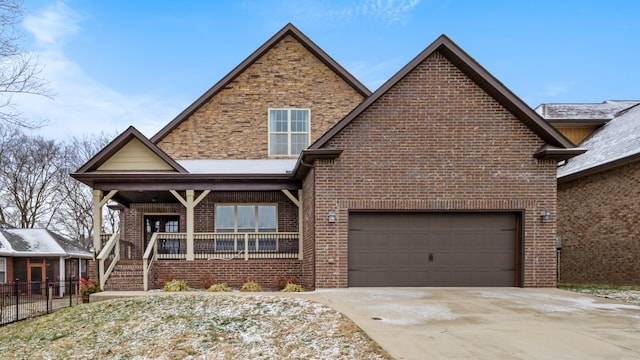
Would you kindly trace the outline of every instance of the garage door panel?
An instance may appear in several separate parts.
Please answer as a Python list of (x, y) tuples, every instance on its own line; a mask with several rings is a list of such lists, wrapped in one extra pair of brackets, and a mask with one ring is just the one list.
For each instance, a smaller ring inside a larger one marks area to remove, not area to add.
[(516, 214), (502, 213), (351, 213), (349, 223), (349, 286), (515, 286)]

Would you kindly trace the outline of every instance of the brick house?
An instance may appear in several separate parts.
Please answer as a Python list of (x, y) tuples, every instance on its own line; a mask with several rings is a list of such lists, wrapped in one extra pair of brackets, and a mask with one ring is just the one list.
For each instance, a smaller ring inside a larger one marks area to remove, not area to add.
[(535, 110), (583, 149), (588, 151), (567, 161), (558, 168), (558, 235), (562, 242), (560, 266), (560, 282), (571, 283), (640, 285), (640, 169), (640, 101), (607, 101), (597, 104), (543, 104)]
[(15, 228), (0, 221), (0, 284), (17, 282), (24, 283), (31, 283), (31, 290), (41, 294), (46, 279), (53, 281), (63, 281), (69, 279), (78, 279), (86, 276), (87, 262), (93, 258), (92, 254), (71, 241), (46, 229), (27, 229)]
[(107, 289), (158, 289), (166, 279), (180, 278), (196, 288), (220, 281), (235, 286), (250, 278), (269, 288), (283, 279), (295, 279), (308, 289), (355, 286), (552, 286), (556, 284), (555, 221), (545, 221), (541, 213), (556, 215), (556, 163), (582, 152), (533, 111), (448, 38), (442, 35), (373, 94), (293, 25), (287, 25), (149, 140), (132, 126), (72, 175), (94, 189), (95, 228), (100, 228), (100, 209), (109, 199), (123, 205), (120, 234), (95, 234), (94, 242), (101, 280)]

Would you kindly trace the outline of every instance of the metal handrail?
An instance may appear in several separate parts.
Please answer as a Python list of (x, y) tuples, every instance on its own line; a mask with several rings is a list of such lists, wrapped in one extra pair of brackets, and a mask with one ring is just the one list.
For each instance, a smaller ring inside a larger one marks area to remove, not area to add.
[[(119, 233), (113, 233), (103, 248), (97, 256), (96, 260), (98, 260), (100, 285), (101, 289), (104, 289), (105, 284), (111, 273), (115, 267), (120, 258), (119, 243)], [(113, 258), (110, 264), (109, 263), (109, 267), (105, 272), (104, 265), (105, 261), (109, 256), (115, 247), (115, 253)]]

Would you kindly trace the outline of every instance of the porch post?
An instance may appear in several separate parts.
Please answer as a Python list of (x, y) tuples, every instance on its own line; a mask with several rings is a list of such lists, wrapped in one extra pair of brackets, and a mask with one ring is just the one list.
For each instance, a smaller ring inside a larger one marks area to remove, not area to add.
[(194, 219), (194, 209), (197, 204), (209, 194), (210, 190), (206, 190), (201, 193), (198, 198), (194, 199), (195, 195), (195, 190), (186, 190), (186, 199), (183, 199), (177, 191), (173, 190), (169, 190), (183, 205), (186, 209), (187, 225), (186, 238), (187, 244), (186, 259), (190, 261), (195, 259), (194, 252), (194, 234), (195, 230)]
[[(64, 296), (65, 292), (65, 281), (66, 279), (65, 260), (63, 256), (62, 256), (60, 257), (59, 258), (59, 271), (60, 291), (60, 296)], [(55, 281), (55, 279), (54, 279), (50, 279), (48, 280)]]
[(94, 253), (96, 257), (99, 253), (102, 246), (101, 238), (102, 220), (102, 204), (101, 200), (103, 195), (101, 190), (97, 190), (93, 189), (93, 228), (94, 236), (93, 243)]
[(117, 190), (111, 190), (104, 198), (102, 190), (93, 189), (93, 225), (94, 237), (93, 241), (95, 257), (98, 255), (102, 247), (101, 235), (102, 227), (102, 209), (105, 204), (117, 193)]
[(194, 202), (195, 193), (194, 190), (186, 190), (186, 200), (187, 204), (186, 208), (187, 226), (187, 234), (186, 232), (187, 240), (187, 252), (186, 257), (188, 261), (194, 260), (195, 256), (194, 255)]

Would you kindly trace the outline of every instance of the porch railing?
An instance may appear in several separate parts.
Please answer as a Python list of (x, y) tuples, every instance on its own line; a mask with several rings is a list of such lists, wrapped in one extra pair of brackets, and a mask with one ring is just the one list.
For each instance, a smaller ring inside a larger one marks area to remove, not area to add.
[(113, 233), (110, 237), (98, 255), (96, 259), (98, 262), (98, 266), (100, 285), (101, 289), (104, 289), (105, 284), (111, 273), (115, 267), (120, 258), (119, 239), (119, 233)]
[(148, 281), (154, 264), (156, 260), (158, 255), (157, 246), (157, 241), (159, 233), (154, 233), (151, 238), (143, 255), (143, 281), (144, 291), (148, 291), (149, 285)]

